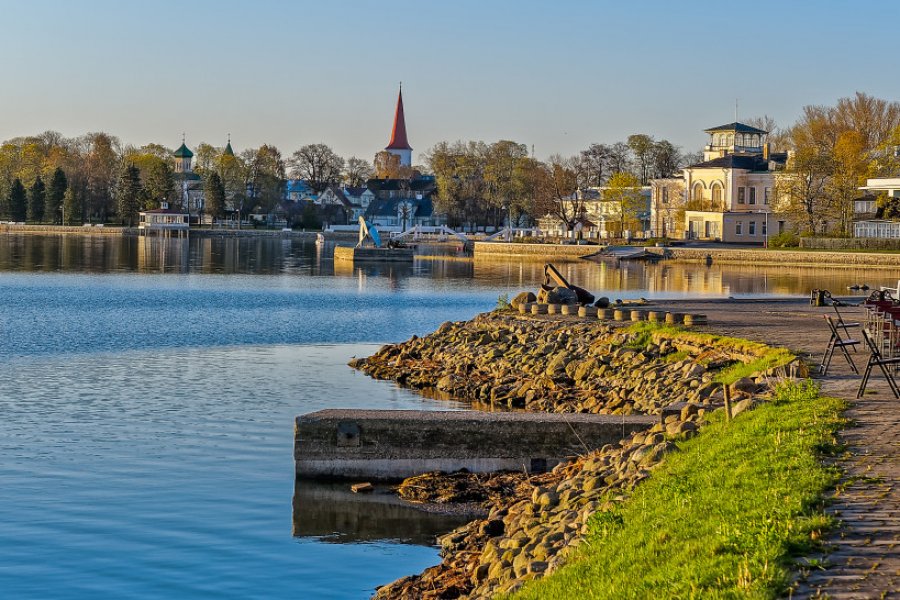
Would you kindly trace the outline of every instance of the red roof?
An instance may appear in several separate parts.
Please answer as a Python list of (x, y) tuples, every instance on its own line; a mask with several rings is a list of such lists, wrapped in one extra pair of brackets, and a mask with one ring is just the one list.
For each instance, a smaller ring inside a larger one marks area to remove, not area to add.
[(389, 143), (385, 150), (412, 150), (408, 142), (407, 137), (402, 96), (402, 88), (399, 92), (391, 138)]

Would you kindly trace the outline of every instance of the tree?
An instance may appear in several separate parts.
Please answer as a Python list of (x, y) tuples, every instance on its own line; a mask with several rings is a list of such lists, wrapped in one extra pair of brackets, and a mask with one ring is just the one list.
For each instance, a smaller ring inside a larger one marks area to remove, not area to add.
[(40, 176), (37, 176), (28, 193), (28, 203), (27, 210), (28, 220), (35, 222), (39, 222), (43, 221), (45, 212), (46, 190), (45, 185)]
[(84, 204), (89, 217), (96, 217), (102, 222), (106, 220), (107, 216), (112, 210), (112, 191), (116, 183), (121, 162), (120, 157), (120, 144), (118, 138), (102, 132), (85, 134), (82, 141), (87, 150), (82, 162), (85, 173), (86, 193)]
[(636, 223), (640, 212), (645, 209), (645, 202), (641, 190), (641, 181), (634, 175), (625, 171), (612, 174), (603, 193), (603, 200), (613, 204), (619, 217), (619, 235), (624, 235), (624, 231)]
[(225, 188), (221, 178), (217, 172), (211, 171), (204, 179), (205, 211), (213, 220), (224, 217), (225, 211)]
[(626, 172), (631, 170), (631, 150), (628, 144), (621, 142), (617, 142), (608, 147), (606, 163), (607, 169), (607, 173)]
[(20, 179), (16, 178), (13, 182), (10, 190), (8, 203), (9, 207), (10, 217), (12, 221), (21, 222), (25, 222), (27, 215), (27, 204), (26, 191)]
[(528, 156), (526, 145), (506, 140), (501, 140), (487, 147), (484, 159), (485, 200), (494, 213), (494, 224), (498, 225), (505, 216), (509, 216), (512, 226), (511, 207), (522, 192), (523, 185), (518, 176), (517, 165)]
[(833, 172), (828, 181), (827, 192), (831, 200), (832, 211), (837, 218), (839, 232), (843, 235), (850, 235), (852, 227), (853, 207), (853, 200), (860, 196), (859, 187), (865, 183), (867, 153), (864, 150), (865, 140), (860, 132), (853, 130), (842, 132), (836, 142), (832, 152), (832, 160)]
[(46, 199), (45, 214), (53, 224), (61, 223), (61, 210), (64, 197), (68, 184), (65, 173), (60, 167), (56, 167), (53, 173), (47, 195)]
[(437, 187), (436, 210), (448, 215), (448, 222), (453, 226), (457, 227), (469, 224), (473, 226), (484, 219), (486, 190), (484, 175), (487, 146), (482, 142), (471, 141), (467, 142), (458, 141), (454, 143), (441, 142), (431, 149), (426, 156), (426, 160), (435, 177)]
[(576, 157), (565, 158), (558, 154), (550, 157), (544, 168), (540, 170), (540, 180), (537, 187), (537, 196), (536, 201), (539, 211), (556, 216), (563, 223), (567, 231), (572, 231), (578, 221), (584, 217), (585, 211), (584, 197), (577, 193), (580, 187), (580, 160)]
[(168, 160), (164, 160), (154, 156), (148, 156), (140, 169), (141, 185), (142, 190), (141, 199), (142, 208), (158, 208), (161, 202), (173, 203), (176, 197), (175, 181), (173, 171), (169, 164)]
[(635, 134), (628, 137), (627, 144), (634, 155), (637, 162), (637, 174), (641, 185), (646, 185), (649, 179), (651, 164), (654, 152), (655, 142), (651, 136), (644, 134)]
[(70, 186), (65, 190), (63, 205), (63, 224), (66, 225), (83, 223), (83, 205), (81, 199), (80, 194), (76, 193), (74, 186)]
[(610, 154), (610, 147), (604, 144), (594, 143), (587, 149), (580, 152), (581, 167), (585, 172), (591, 181), (591, 185), (599, 187), (602, 186), (605, 179), (606, 169)]
[(670, 142), (666, 140), (662, 140), (654, 143), (650, 157), (652, 177), (659, 179), (672, 177), (676, 173), (683, 163), (683, 158), (679, 149)]
[(118, 215), (122, 223), (132, 228), (140, 210), (143, 193), (140, 176), (140, 170), (133, 164), (122, 170), (116, 191)]
[(320, 193), (330, 186), (337, 184), (341, 179), (345, 161), (340, 157), (328, 146), (324, 144), (309, 144), (294, 152), (291, 159), (292, 175), (297, 178), (306, 181), (312, 190), (316, 193)]
[(245, 151), (247, 170), (246, 188), (249, 196), (249, 202), (245, 209), (258, 209), (269, 215), (277, 204), (282, 198), (285, 184), (285, 164), (280, 151), (274, 145), (263, 145), (258, 149)]
[(374, 170), (371, 164), (366, 160), (353, 156), (346, 161), (343, 173), (343, 180), (346, 185), (353, 187), (362, 187), (373, 176)]

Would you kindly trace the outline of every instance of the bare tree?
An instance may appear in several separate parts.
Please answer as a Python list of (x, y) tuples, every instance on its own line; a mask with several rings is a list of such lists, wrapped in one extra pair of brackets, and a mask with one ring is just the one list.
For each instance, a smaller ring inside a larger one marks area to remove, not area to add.
[(346, 160), (343, 173), (343, 180), (346, 185), (353, 187), (358, 187), (362, 186), (373, 176), (374, 172), (372, 165), (366, 160), (354, 156)]
[(341, 180), (344, 164), (344, 160), (335, 153), (329, 146), (320, 143), (307, 145), (294, 152), (290, 161), (292, 176), (306, 181), (315, 193), (320, 193), (328, 187), (337, 183)]

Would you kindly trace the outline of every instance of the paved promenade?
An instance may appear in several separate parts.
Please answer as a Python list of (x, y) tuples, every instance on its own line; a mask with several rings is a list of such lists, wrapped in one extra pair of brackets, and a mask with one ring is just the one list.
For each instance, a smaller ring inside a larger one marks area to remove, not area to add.
[[(879, 370), (873, 373), (867, 393), (857, 402), (855, 397), (860, 378), (852, 373), (842, 356), (838, 354), (834, 359), (828, 376), (823, 378), (814, 373), (825, 393), (853, 401), (847, 415), (854, 423), (842, 433), (849, 452), (838, 461), (846, 474), (828, 510), (842, 522), (828, 541), (830, 552), (822, 557), (825, 568), (810, 566), (806, 579), (798, 582), (793, 598), (867, 599), (874, 598), (900, 598), (900, 492), (896, 483), (900, 470), (900, 401), (894, 399)], [(821, 314), (834, 314), (832, 309), (811, 307), (807, 302), (730, 301), (722, 303), (678, 302), (679, 311), (706, 313), (710, 319), (709, 331), (785, 346), (802, 353), (813, 365), (817, 365), (830, 336)], [(847, 321), (862, 319), (862, 309), (849, 308), (842, 311)], [(861, 371), (864, 367), (868, 354), (861, 348), (853, 357)]]

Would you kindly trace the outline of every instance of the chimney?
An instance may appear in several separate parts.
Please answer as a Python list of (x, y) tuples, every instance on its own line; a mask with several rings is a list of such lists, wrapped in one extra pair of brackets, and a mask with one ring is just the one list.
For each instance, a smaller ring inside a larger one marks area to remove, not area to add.
[(763, 160), (768, 161), (769, 159), (770, 147), (768, 142), (766, 142), (763, 146)]

